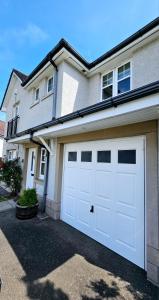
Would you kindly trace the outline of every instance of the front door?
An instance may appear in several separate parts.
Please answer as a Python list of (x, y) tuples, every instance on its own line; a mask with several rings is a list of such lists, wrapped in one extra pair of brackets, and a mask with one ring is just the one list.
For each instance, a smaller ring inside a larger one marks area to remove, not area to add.
[(28, 162), (27, 173), (26, 188), (33, 188), (34, 183), (34, 179), (35, 165), (35, 156), (36, 150), (35, 148), (31, 148), (29, 149), (28, 158)]

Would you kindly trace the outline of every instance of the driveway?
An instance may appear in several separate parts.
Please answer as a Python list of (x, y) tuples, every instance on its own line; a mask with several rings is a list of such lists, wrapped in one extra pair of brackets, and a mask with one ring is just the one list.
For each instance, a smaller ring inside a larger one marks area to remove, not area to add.
[(123, 299), (127, 300), (132, 299), (158, 299), (158, 290), (146, 280), (146, 276), (145, 272), (123, 258), (94, 241), (78, 231), (60, 221), (54, 221), (49, 218), (42, 220), (35, 218), (31, 220), (21, 221), (16, 219), (14, 210), (0, 213), (0, 275), (2, 282), (0, 297), (1, 300), (10, 300), (14, 299), (19, 300), (31, 299), (54, 300), (88, 300)]

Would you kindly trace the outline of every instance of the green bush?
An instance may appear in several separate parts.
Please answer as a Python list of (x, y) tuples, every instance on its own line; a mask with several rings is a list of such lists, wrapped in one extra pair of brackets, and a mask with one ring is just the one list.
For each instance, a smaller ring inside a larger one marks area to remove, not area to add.
[(22, 171), (19, 159), (14, 159), (16, 160), (7, 161), (7, 160), (0, 164), (0, 180), (4, 181), (9, 188), (10, 186), (11, 191), (13, 195), (17, 195), (20, 191), (21, 190), (22, 176)]
[(26, 189), (28, 190), (24, 190), (20, 196), (18, 200), (18, 204), (21, 206), (26, 206), (30, 207), (33, 206), (38, 203), (36, 191), (35, 189)]

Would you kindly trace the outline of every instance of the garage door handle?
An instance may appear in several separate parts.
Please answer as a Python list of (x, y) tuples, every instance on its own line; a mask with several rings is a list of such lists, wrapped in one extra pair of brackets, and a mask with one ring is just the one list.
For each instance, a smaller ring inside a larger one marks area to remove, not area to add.
[(92, 204), (90, 211), (92, 214), (94, 211), (94, 206)]

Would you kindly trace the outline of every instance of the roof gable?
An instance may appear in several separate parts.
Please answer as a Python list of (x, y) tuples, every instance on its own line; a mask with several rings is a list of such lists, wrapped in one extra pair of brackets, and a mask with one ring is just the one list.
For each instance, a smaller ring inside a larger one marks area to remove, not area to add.
[(28, 76), (19, 71), (15, 69), (13, 69), (10, 75), (7, 85), (2, 101), (0, 108), (0, 110), (2, 109), (5, 99), (6, 96), (9, 88), (9, 86), (11, 82), (13, 76), (15, 73), (16, 77), (21, 81), (19, 82), (23, 82), (24, 79), (25, 81), (27, 77)]

